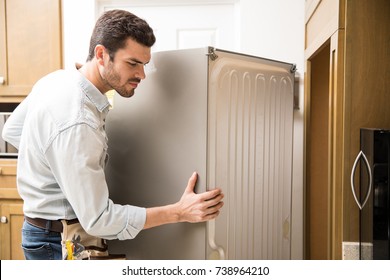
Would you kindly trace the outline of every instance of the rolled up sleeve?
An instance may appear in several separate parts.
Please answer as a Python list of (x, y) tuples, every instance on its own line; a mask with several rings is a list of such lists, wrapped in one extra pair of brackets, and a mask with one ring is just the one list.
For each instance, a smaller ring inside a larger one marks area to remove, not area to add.
[(127, 205), (129, 209), (128, 210), (128, 218), (127, 225), (123, 231), (118, 234), (117, 238), (120, 240), (132, 239), (136, 237), (138, 234), (143, 228), (146, 221), (146, 209), (144, 208), (128, 205)]

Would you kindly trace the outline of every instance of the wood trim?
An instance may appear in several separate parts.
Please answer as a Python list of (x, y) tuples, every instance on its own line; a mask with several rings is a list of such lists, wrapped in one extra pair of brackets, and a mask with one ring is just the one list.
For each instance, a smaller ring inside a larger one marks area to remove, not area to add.
[(329, 104), (330, 100), (329, 79), (329, 71), (330, 41), (311, 59), (306, 61), (307, 73), (305, 84), (308, 91), (305, 95), (305, 144), (306, 148), (305, 161), (306, 176), (305, 187), (305, 258), (310, 259), (329, 259), (330, 244), (329, 240), (331, 224), (329, 191), (330, 179), (330, 126), (329, 122), (330, 116), (330, 111)]
[(345, 30), (340, 30), (331, 37), (330, 52), (330, 96), (331, 100), (330, 104), (331, 112), (331, 148), (330, 146), (331, 155), (330, 194), (330, 222), (330, 248), (329, 255), (331, 259), (342, 259), (343, 224), (343, 179), (344, 175), (343, 170), (343, 158), (344, 142), (343, 138), (344, 124), (344, 97), (344, 38)]
[[(329, 50), (329, 99), (328, 132), (328, 159), (327, 192), (328, 198), (326, 204), (326, 220), (324, 220), (326, 232), (326, 259), (342, 259), (343, 223), (343, 180), (344, 176), (343, 169), (343, 155), (344, 143), (343, 139), (344, 131), (344, 63), (344, 30), (338, 30), (331, 38), (328, 42)], [(310, 129), (310, 112), (311, 94), (311, 77), (312, 73), (311, 60), (306, 60), (305, 94), (305, 144), (307, 153), (305, 155), (305, 171), (310, 165), (310, 149), (311, 144), (308, 130)], [(310, 240), (310, 223), (308, 219), (308, 213), (305, 213), (305, 245), (309, 244)], [(305, 248), (306, 257), (311, 258), (310, 253), (310, 248)], [(305, 186), (310, 182), (310, 174), (305, 174), (306, 181)], [(310, 196), (310, 189), (306, 189), (306, 195)], [(322, 46), (316, 53), (324, 50)], [(308, 212), (310, 210), (305, 207)]]
[(304, 123), (304, 153), (303, 157), (304, 161), (303, 164), (304, 174), (303, 178), (304, 182), (304, 195), (303, 199), (304, 203), (304, 215), (303, 222), (304, 232), (303, 237), (304, 241), (303, 244), (304, 259), (308, 259), (310, 254), (309, 253), (310, 231), (309, 232), (310, 222), (308, 216), (308, 203), (307, 203), (309, 195), (308, 194), (308, 182), (310, 182), (310, 172), (307, 172), (308, 168), (310, 165), (310, 152), (308, 147), (310, 147), (311, 143), (309, 135), (310, 121), (310, 112), (311, 114), (310, 106), (311, 86), (310, 88), (311, 80), (311, 75), (310, 77), (311, 69), (311, 62), (308, 60), (305, 61), (304, 86)]
[(319, 2), (319, 3), (314, 12), (307, 21), (305, 25), (305, 48), (308, 49), (312, 48), (317, 49), (326, 42), (335, 31), (338, 27), (338, 0), (323, 0)]
[(323, 0), (308, 0), (306, 1), (305, 10), (305, 24), (309, 23), (308, 22), (311, 18), (314, 13), (321, 2)]
[(309, 59), (339, 28), (343, 28), (344, 24), (344, 0), (314, 0), (306, 6), (307, 15), (306, 13), (305, 30), (305, 58)]

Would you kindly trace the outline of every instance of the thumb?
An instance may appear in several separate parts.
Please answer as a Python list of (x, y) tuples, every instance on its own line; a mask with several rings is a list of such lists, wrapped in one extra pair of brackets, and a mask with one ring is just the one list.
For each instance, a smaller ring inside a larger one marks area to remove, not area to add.
[(189, 193), (193, 193), (194, 192), (194, 188), (196, 184), (197, 178), (197, 174), (195, 171), (190, 178), (189, 178), (187, 186), (185, 192)]

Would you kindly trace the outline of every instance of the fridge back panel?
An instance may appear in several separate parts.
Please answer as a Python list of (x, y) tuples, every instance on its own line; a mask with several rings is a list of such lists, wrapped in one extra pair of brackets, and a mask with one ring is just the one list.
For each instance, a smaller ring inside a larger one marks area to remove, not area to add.
[(292, 166), (293, 106), (293, 92), (294, 74), (290, 71), (293, 65), (222, 51), (215, 51), (215, 60), (210, 60), (209, 74), (208, 115), (208, 179), (207, 186), (220, 186), (225, 194), (225, 206), (217, 220), (208, 224), (208, 258), (245, 259), (290, 259), (290, 226)]

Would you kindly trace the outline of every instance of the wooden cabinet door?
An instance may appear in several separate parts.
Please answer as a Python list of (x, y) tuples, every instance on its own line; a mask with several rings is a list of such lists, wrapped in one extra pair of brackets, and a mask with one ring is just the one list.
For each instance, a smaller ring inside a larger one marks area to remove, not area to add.
[(0, 205), (1, 217), (0, 232), (1, 236), (0, 243), (1, 244), (0, 251), (1, 256), (0, 257), (1, 260), (24, 260), (24, 255), (21, 246), (21, 231), (24, 219), (23, 210), (23, 205), (21, 202), (9, 203), (5, 202)]
[(61, 0), (0, 0), (0, 96), (1, 102), (15, 102), (19, 101), (29, 93), (34, 83), (43, 76), (57, 69), (61, 68), (62, 63), (61, 52)]
[(25, 259), (21, 247), (21, 231), (24, 218), (23, 213), (23, 203), (17, 191), (16, 184), (17, 159), (0, 159), (0, 260), (19, 259)]
[(0, 159), (0, 199), (15, 199), (20, 198), (16, 188), (16, 180), (17, 164), (17, 160), (15, 159)]

